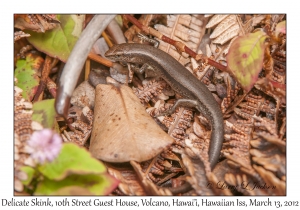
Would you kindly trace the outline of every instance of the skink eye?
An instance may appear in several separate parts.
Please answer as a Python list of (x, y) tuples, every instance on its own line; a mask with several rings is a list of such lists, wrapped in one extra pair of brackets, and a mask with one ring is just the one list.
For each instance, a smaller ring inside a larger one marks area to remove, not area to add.
[(121, 60), (121, 56), (120, 55), (116, 55), (115, 54), (114, 59), (118, 61)]

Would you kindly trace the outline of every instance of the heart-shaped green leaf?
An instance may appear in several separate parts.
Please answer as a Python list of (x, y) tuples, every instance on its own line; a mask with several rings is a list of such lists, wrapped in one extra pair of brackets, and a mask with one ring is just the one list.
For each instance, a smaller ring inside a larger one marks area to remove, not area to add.
[(27, 40), (37, 49), (43, 52), (52, 57), (56, 57), (65, 63), (69, 56), (70, 52), (71, 52), (83, 29), (83, 25), (85, 17), (85, 15), (77, 15), (55, 15), (60, 22), (54, 29), (46, 31), (45, 33), (40, 33), (24, 30), (31, 35)]
[(78, 174), (82, 175), (87, 174), (96, 174), (105, 173), (106, 169), (104, 165), (98, 160), (92, 157), (90, 153), (85, 149), (80, 147), (75, 144), (69, 143), (64, 143), (60, 153), (56, 159), (50, 163), (48, 162), (40, 166), (39, 166), (38, 170), (45, 176), (50, 179), (57, 180), (55, 181), (61, 180), (71, 174)]
[(32, 120), (35, 121), (39, 122), (44, 128), (53, 128), (55, 125), (55, 120), (56, 112), (54, 104), (55, 103), (55, 99), (47, 99), (49, 100), (44, 100), (37, 102), (36, 101), (33, 105), (33, 111)]
[(116, 179), (108, 174), (104, 165), (98, 160), (92, 157), (87, 150), (71, 143), (64, 143), (59, 156), (54, 161), (46, 163), (38, 167), (39, 172), (44, 176), (43, 180), (39, 183), (35, 192), (35, 195), (105, 195), (111, 192), (119, 183)]
[(268, 36), (262, 31), (256, 31), (258, 32), (248, 34), (244, 36), (241, 36), (234, 40), (229, 50), (227, 57), (227, 62), (229, 70), (231, 71), (235, 78), (246, 91), (249, 91), (257, 80), (260, 72), (262, 68), (264, 55), (265, 46), (265, 41)]

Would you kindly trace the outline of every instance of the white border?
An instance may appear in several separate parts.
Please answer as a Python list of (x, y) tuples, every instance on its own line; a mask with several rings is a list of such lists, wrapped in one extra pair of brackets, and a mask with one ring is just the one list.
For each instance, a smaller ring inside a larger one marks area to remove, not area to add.
[[(280, 197), (271, 197), (272, 202), (276, 200), (285, 201), (300, 201), (299, 197), (300, 181), (297, 177), (300, 173), (298, 160), (300, 151), (299, 142), (299, 106), (299, 68), (296, 62), (299, 61), (299, 16), (296, 4), (291, 1), (258, 0), (244, 1), (229, 1), (223, 0), (203, 1), (199, 0), (195, 1), (166, 1), (158, 0), (150, 1), (124, 1), (120, 0), (104, 1), (69, 1), (53, 0), (49, 1), (15, 0), (10, 1), (1, 1), (0, 6), (1, 13), (0, 24), (1, 59), (0, 80), (1, 100), (0, 147), (1, 172), (0, 181), (0, 206), (3, 199), (13, 199), (13, 82), (13, 13), (20, 13), (107, 13), (185, 13), (249, 13), (287, 13), (287, 53), (288, 57), (287, 62), (287, 79), (288, 91), (287, 98), (288, 108), (287, 123), (288, 127), (287, 132), (287, 196)], [(220, 200), (224, 198), (227, 200), (244, 200), (249, 203), (249, 199), (254, 197), (195, 197), (198, 199)], [(155, 200), (167, 200), (172, 202), (172, 197), (154, 197)], [(123, 197), (122, 200), (140, 200), (142, 197)], [(194, 199), (193, 197), (174, 197), (186, 201)], [(52, 202), (63, 199), (63, 197), (51, 197)], [(89, 209), (107, 209), (104, 207), (100, 207), (94, 206)], [(268, 197), (255, 197), (258, 200), (266, 200)], [(117, 199), (108, 197), (100, 197), (104, 200)], [(90, 197), (75, 197), (79, 199), (86, 200)], [(30, 200), (35, 197), (26, 197), (25, 200)], [(236, 205), (235, 207), (224, 207), (230, 209), (237, 209)], [(22, 196), (14, 199), (22, 200)], [(38, 199), (46, 199), (46, 197), (38, 197)], [(8, 207), (0, 207), (0, 209), (7, 209)], [(261, 209), (266, 207), (256, 207), (256, 209)], [(179, 209), (183, 207), (171, 207), (177, 209)], [(71, 207), (77, 209), (82, 207)], [(273, 205), (272, 209), (276, 209)]]

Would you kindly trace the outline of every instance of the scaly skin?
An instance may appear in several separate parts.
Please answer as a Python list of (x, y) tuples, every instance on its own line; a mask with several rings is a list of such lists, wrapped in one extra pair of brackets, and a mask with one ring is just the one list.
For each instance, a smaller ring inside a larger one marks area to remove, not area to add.
[[(212, 132), (209, 151), (209, 157), (212, 170), (218, 161), (224, 137), (223, 116), (219, 106), (212, 94), (205, 85), (198, 80), (198, 79), (176, 60), (168, 54), (158, 49), (148, 45), (129, 43), (125, 43), (123, 44), (115, 45), (106, 52), (105, 56), (114, 61), (120, 61), (138, 64), (146, 64), (150, 65), (158, 76), (163, 78), (173, 89), (183, 97), (190, 100), (186, 101), (182, 100), (183, 104), (190, 107), (194, 107), (208, 119), (212, 128)], [(192, 99), (193, 103), (190, 103)]]

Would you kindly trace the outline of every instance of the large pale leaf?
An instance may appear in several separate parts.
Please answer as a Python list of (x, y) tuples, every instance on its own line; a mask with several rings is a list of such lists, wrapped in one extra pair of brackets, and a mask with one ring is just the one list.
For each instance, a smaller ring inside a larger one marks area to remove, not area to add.
[(254, 33), (250, 33), (244, 36), (239, 37), (235, 39), (230, 48), (227, 57), (228, 68), (232, 73), (243, 88), (247, 91), (251, 89), (258, 78), (258, 76), (262, 68), (265, 46), (265, 40), (268, 36), (262, 31), (259, 31)]
[(36, 101), (33, 105), (33, 111), (32, 120), (35, 121), (39, 122), (44, 128), (53, 128), (55, 125), (55, 119), (56, 113), (54, 104), (55, 100), (56, 99), (47, 99), (49, 100), (44, 100), (37, 102)]
[(87, 150), (76, 145), (71, 143), (64, 143), (60, 153), (56, 159), (50, 163), (48, 162), (42, 165), (38, 168), (41, 173), (45, 176), (56, 181), (61, 180), (71, 174), (81, 174), (79, 175), (88, 174), (97, 174), (106, 172), (106, 168), (101, 162), (96, 159), (92, 158), (90, 154)]
[(41, 65), (43, 63), (43, 59), (38, 55), (34, 54), (28, 54), (25, 60), (23, 59), (18, 60), (16, 64), (15, 75), (18, 81), (16, 85), (23, 90), (22, 94), (23, 98), (29, 101), (31, 101), (33, 98), (36, 92), (40, 80), (38, 76), (38, 69)]
[(39, 33), (31, 31), (25, 31), (31, 35), (28, 40), (35, 48), (47, 54), (52, 57), (56, 57), (65, 62), (73, 48), (80, 35), (83, 28), (83, 24), (85, 16), (83, 15), (77, 15), (58, 15), (56, 16), (60, 23), (54, 29), (46, 31), (45, 33)]
[(99, 84), (96, 88), (95, 110), (93, 128), (89, 150), (94, 157), (109, 162), (127, 162), (131, 160), (140, 161), (148, 160), (160, 153), (160, 152), (174, 141), (168, 134), (163, 131), (149, 115), (141, 104), (140, 101), (128, 86), (119, 86)]
[(71, 195), (106, 195), (112, 191), (117, 185), (118, 181), (109, 175), (105, 173), (99, 174), (92, 174), (80, 175), (74, 174), (69, 176), (64, 179), (59, 181), (53, 180), (46, 178), (38, 184), (37, 188), (34, 195), (66, 195), (64, 196)]

